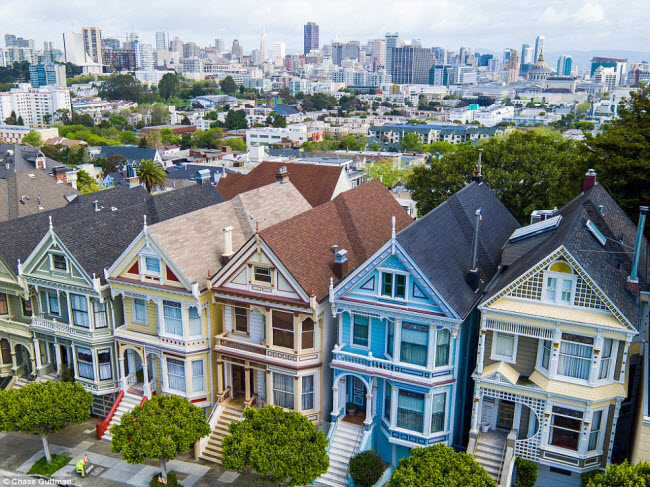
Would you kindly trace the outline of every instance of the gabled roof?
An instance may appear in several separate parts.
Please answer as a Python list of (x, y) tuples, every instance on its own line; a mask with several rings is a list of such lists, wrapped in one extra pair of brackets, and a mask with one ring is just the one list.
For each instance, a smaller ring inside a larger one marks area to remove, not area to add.
[[(539, 238), (536, 245), (530, 245), (504, 271), (492, 285), (486, 300), (492, 299), (519, 277), (525, 274), (537, 264), (561, 248), (565, 249), (607, 297), (636, 329), (639, 325), (639, 308), (636, 297), (627, 289), (626, 282), (631, 270), (636, 236), (636, 226), (601, 185), (598, 184), (566, 204), (558, 213), (562, 218), (558, 226), (554, 231), (548, 232), (545, 238)], [(641, 288), (648, 283), (648, 267), (650, 263), (648, 243), (644, 236), (640, 255), (639, 280)], [(596, 236), (585, 224), (590, 219), (606, 240), (605, 246), (601, 244)], [(515, 243), (505, 248), (510, 255), (516, 254), (516, 250), (507, 249)]]
[[(24, 146), (16, 144), (8, 144), (0, 143), (0, 179), (7, 179), (14, 173), (24, 171), (33, 171), (40, 170), (36, 168), (35, 159), (42, 153), (38, 147)], [(51, 168), (59, 163), (49, 158), (45, 157), (47, 167)]]
[(292, 184), (273, 183), (269, 185), (243, 193), (229, 201), (214, 205), (150, 226), (147, 230), (160, 247), (189, 282), (198, 282), (201, 290), (206, 287), (208, 279), (222, 268), (221, 258), (224, 251), (224, 242), (223, 229), (232, 225), (233, 251), (237, 251), (249, 239), (254, 235), (257, 227), (263, 229), (310, 209), (309, 204)]
[(104, 158), (107, 158), (113, 155), (121, 155), (126, 158), (128, 162), (138, 162), (149, 159), (153, 160), (158, 152), (157, 150), (153, 149), (128, 146), (102, 146), (100, 156)]
[(392, 217), (396, 216), (396, 229), (400, 230), (408, 226), (413, 221), (386, 188), (377, 179), (340, 194), (331, 201), (260, 232), (260, 235), (276, 256), (297, 281), (306, 293), (315, 292), (318, 301), (327, 297), (330, 278), (336, 283), (338, 279), (334, 272), (334, 256), (332, 247), (337, 244), (339, 250), (347, 250), (348, 268), (350, 272), (365, 261), (391, 237), (392, 225)]
[(230, 175), (218, 182), (218, 190), (225, 200), (229, 200), (238, 194), (276, 182), (276, 174), (281, 167), (286, 167), (289, 174), (289, 179), (296, 188), (305, 198), (312, 207), (318, 206), (332, 199), (337, 184), (344, 171), (342, 167), (315, 164), (285, 163), (264, 161), (243, 177), (234, 178)]
[(286, 115), (284, 116), (298, 114), (299, 112), (297, 109), (287, 104), (277, 104), (274, 108), (274, 112), (277, 114), (282, 115)]
[(470, 287), (465, 278), (469, 270), (476, 217), (475, 213), (480, 207), (482, 218), (479, 234), (478, 259), (478, 266), (481, 272), (481, 283), (479, 288), (481, 292), (495, 273), (500, 260), (502, 247), (512, 232), (520, 226), (516, 220), (485, 183), (472, 182), (436, 208), (397, 235), (398, 242), (434, 286), (460, 317), (466, 317), (480, 298), (481, 293)]

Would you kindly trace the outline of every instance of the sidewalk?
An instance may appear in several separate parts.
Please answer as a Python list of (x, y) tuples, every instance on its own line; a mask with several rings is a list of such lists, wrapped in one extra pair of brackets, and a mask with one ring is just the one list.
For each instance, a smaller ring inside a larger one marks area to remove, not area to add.
[[(52, 454), (66, 455), (72, 457), (70, 463), (54, 474), (53, 478), (67, 484), (71, 483), (81, 487), (116, 487), (120, 486), (147, 487), (153, 475), (160, 471), (157, 462), (135, 465), (124, 462), (119, 455), (111, 452), (109, 441), (96, 441), (95, 422), (90, 421), (83, 424), (70, 426), (63, 431), (49, 437), (50, 449)], [(167, 463), (168, 472), (176, 472), (179, 482), (188, 487), (232, 486), (239, 487), (254, 485), (269, 485), (255, 476), (238, 474), (225, 469), (220, 465), (203, 461), (196, 461), (189, 452)], [(18, 433), (0, 434), (0, 480), (7, 477), (1, 471), (11, 472), (15, 475), (26, 474), (34, 463), (43, 456), (41, 437), (34, 435), (30, 436)], [(95, 468), (84, 479), (75, 475), (75, 462), (86, 453)]]

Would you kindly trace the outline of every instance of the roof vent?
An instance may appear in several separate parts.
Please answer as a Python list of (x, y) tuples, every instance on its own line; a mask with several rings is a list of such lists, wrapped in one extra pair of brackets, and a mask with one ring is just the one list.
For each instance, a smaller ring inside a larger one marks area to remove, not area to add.
[(95, 212), (101, 211), (100, 210), (100, 206), (99, 208), (98, 200), (94, 200), (96, 201), (93, 201), (93, 208)]
[(27, 195), (23, 195), (22, 197), (21, 195), (21, 200), (20, 200), (23, 205), (25, 205), (27, 201), (31, 200), (30, 199)]
[(289, 182), (289, 173), (286, 166), (281, 166), (276, 174), (276, 178), (279, 183), (282, 184)]
[(599, 211), (601, 215), (604, 215), (605, 214), (605, 210), (604, 205), (599, 205)]
[(36, 178), (35, 174), (31, 173), (29, 173), (28, 176), (31, 180), (32, 179)]

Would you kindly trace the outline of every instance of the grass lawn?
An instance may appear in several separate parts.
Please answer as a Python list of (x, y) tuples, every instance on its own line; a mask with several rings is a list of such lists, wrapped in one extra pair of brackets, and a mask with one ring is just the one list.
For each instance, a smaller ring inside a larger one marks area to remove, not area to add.
[(40, 458), (31, 468), (28, 473), (31, 474), (36, 474), (46, 476), (50, 476), (57, 471), (69, 463), (71, 457), (59, 455), (52, 455), (52, 461), (48, 464), (45, 457)]

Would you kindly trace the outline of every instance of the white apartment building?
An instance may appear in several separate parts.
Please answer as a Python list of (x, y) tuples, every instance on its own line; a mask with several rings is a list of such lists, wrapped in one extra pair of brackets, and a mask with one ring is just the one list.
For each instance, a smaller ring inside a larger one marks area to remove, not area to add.
[(315, 132), (310, 132), (305, 124), (290, 125), (284, 128), (263, 127), (248, 129), (246, 132), (246, 143), (248, 147), (259, 145), (264, 145), (264, 146), (281, 143), (283, 139), (287, 139), (295, 143), (301, 144), (310, 141), (315, 141), (322, 140), (323, 136), (323, 132), (319, 131)]
[(50, 138), (59, 137), (58, 128), (33, 128), (29, 126), (5, 125), (0, 123), (0, 143), (11, 143), (20, 144), (24, 136), (32, 130), (40, 134), (42, 140), (44, 141)]
[(139, 81), (144, 84), (153, 85), (158, 85), (163, 76), (167, 73), (167, 71), (157, 70), (135, 70), (135, 78)]
[(17, 117), (22, 117), (25, 125), (34, 127), (46, 125), (44, 118), (45, 115), (51, 115), (59, 109), (71, 110), (70, 92), (66, 89), (48, 87), (44, 88), (34, 88), (29, 84), (22, 84), (18, 87), (6, 92), (0, 93), (0, 120), (4, 120), (10, 116), (13, 110)]
[(153, 52), (153, 48), (151, 44), (137, 42), (135, 47), (136, 67), (143, 70), (153, 70), (154, 66)]

